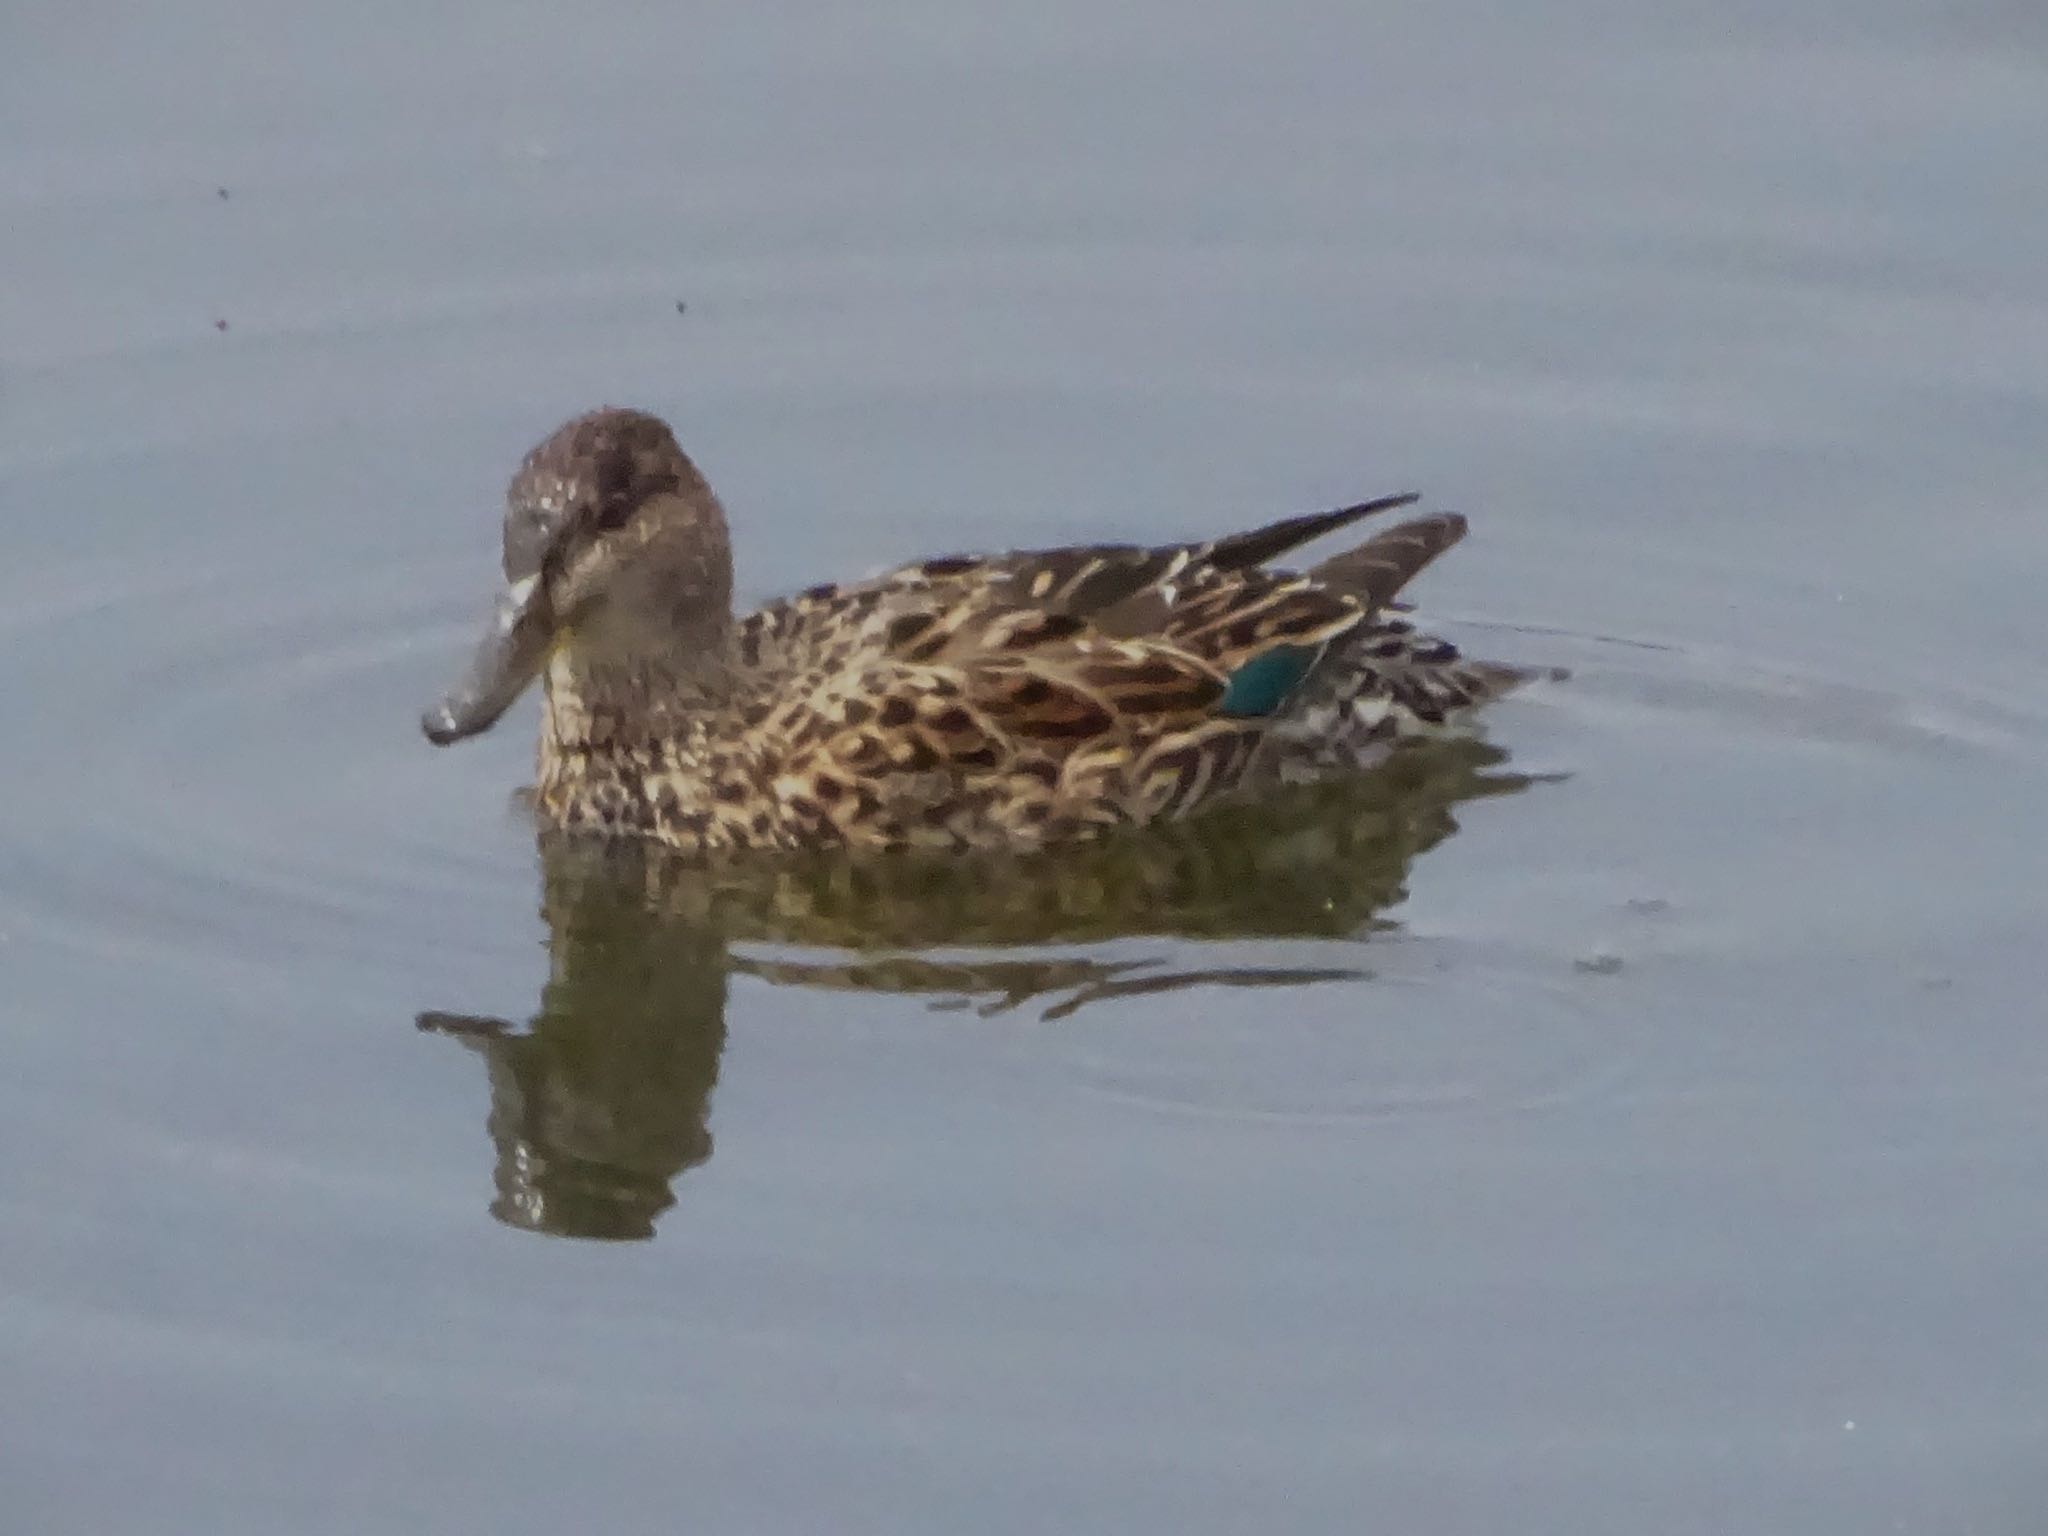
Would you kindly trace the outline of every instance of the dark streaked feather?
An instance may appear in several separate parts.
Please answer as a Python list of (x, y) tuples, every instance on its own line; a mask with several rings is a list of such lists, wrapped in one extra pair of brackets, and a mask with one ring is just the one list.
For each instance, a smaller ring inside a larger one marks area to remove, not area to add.
[(1467, 521), (1461, 514), (1445, 512), (1414, 519), (1379, 534), (1358, 547), (1324, 561), (1310, 570), (1310, 579), (1356, 596), (1370, 611), (1385, 606), (1426, 565), (1459, 542), (1467, 533)]
[(1260, 565), (1280, 554), (1370, 515), (1411, 505), (1419, 499), (1419, 493), (1401, 493), (1326, 512), (1302, 515), (1279, 520), (1262, 528), (1227, 536), (1199, 549), (1198, 559), (1223, 570), (1240, 570)]

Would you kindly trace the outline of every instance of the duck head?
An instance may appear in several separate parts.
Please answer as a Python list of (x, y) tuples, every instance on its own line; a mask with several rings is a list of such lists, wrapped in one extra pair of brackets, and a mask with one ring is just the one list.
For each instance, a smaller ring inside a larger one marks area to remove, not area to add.
[(567, 421), (527, 454), (507, 490), (503, 530), (504, 586), (465, 675), (420, 721), (428, 740), (443, 746), (489, 729), (553, 658), (567, 663), (570, 672), (595, 666), (630, 675), (642, 666), (668, 668), (717, 655), (729, 636), (732, 569), (726, 521), (716, 497), (662, 420), (642, 411), (609, 407)]

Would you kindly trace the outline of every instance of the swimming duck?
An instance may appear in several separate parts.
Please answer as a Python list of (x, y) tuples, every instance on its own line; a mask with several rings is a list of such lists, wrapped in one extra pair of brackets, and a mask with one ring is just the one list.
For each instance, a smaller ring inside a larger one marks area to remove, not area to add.
[(1268, 564), (1297, 546), (1419, 499), (1399, 494), (1207, 540), (1153, 546), (1111, 544), (927, 559), (864, 581), (820, 585), (735, 618), (727, 521), (719, 501), (663, 421), (642, 411), (608, 407), (570, 420), (528, 453), (509, 485), (503, 531), (504, 590), (466, 677), (421, 722), (430, 741), (447, 744), (488, 729), (537, 675), (544, 691), (534, 804), (547, 825), (647, 837), (693, 852), (826, 847), (1027, 848), (1186, 815), (1223, 798), (1370, 769), (1406, 738), (1442, 731), (1524, 679), (1521, 669), (1464, 658), (1452, 644), (1416, 632), (1395, 594), (1467, 531), (1463, 516), (1442, 512), (1411, 518), (1297, 574)]

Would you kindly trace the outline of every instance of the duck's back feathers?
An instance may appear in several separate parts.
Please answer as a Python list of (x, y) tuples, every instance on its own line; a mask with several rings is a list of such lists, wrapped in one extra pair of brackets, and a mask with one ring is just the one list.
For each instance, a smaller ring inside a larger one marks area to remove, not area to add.
[[(1222, 660), (1276, 641), (1333, 635), (1376, 604), (1369, 594), (1346, 592), (1346, 583), (1264, 569), (1265, 561), (1372, 514), (1412, 504), (1416, 494), (1406, 493), (1321, 513), (1286, 518), (1254, 530), (1200, 542), (1158, 546), (1112, 544), (933, 558), (906, 565), (864, 583), (822, 585), (767, 605), (740, 623), (739, 642), (745, 664), (793, 666), (840, 658), (860, 644), (924, 663), (1080, 636), (1161, 640)], [(1351, 553), (1358, 556), (1380, 545), (1375, 539)]]
[(1179, 813), (1241, 783), (1261, 763), (1314, 763), (1316, 774), (1359, 764), (1404, 730), (1425, 729), (1508, 684), (1509, 673), (1470, 668), (1448, 644), (1417, 636), (1385, 607), (1411, 576), (1464, 535), (1464, 519), (1445, 513), (1411, 520), (1299, 574), (1271, 569), (1265, 561), (1370, 514), (1412, 504), (1404, 494), (1207, 541), (1167, 546), (1101, 545), (922, 560), (860, 585), (816, 588), (762, 609), (739, 626), (742, 664), (779, 675), (784, 702), (759, 727), (786, 748), (782, 793), (847, 841), (973, 842), (978, 827), (1025, 838)]

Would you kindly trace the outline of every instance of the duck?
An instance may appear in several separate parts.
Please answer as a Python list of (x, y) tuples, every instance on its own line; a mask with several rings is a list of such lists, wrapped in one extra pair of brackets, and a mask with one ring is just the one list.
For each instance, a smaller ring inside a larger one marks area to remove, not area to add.
[(442, 746), (486, 732), (537, 678), (542, 702), (533, 807), (544, 828), (653, 840), (697, 856), (768, 850), (1034, 849), (1194, 816), (1215, 805), (1372, 771), (1406, 743), (1466, 728), (1474, 712), (1527, 680), (1527, 669), (1465, 657), (1453, 643), (1418, 631), (1399, 595), (1418, 572), (1466, 536), (1467, 519), (1447, 510), (1408, 517), (1298, 572), (1273, 563), (1301, 546), (1419, 501), (1407, 492), (1188, 542), (1092, 544), (924, 558), (860, 581), (824, 583), (736, 615), (729, 525), (719, 499), (660, 416), (609, 406), (568, 420), (527, 453), (507, 487), (502, 540), (503, 587), (467, 671), (420, 722), (428, 740)]

